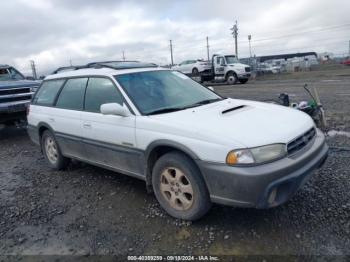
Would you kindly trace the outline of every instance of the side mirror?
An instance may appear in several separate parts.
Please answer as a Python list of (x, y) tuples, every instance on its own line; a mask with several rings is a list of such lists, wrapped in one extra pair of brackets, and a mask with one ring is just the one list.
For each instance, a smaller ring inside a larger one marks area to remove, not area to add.
[(101, 105), (100, 108), (101, 113), (105, 115), (115, 115), (119, 116), (126, 117), (131, 115), (130, 111), (125, 107), (117, 103), (107, 103)]
[(211, 86), (206, 87), (212, 91), (214, 91), (214, 88)]

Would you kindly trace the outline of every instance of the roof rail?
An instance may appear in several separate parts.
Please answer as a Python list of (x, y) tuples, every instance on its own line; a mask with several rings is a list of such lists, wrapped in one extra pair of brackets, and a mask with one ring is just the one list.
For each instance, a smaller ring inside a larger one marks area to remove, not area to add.
[(52, 72), (52, 74), (56, 74), (60, 72), (61, 71), (70, 70), (72, 71), (81, 69), (94, 68), (109, 68), (117, 70), (129, 69), (140, 68), (149, 68), (158, 67), (158, 65), (153, 63), (144, 63), (137, 61), (103, 61), (101, 62), (92, 62), (85, 65), (61, 67)]
[(60, 72), (61, 71), (70, 70), (74, 71), (72, 70), (77, 70), (85, 68), (89, 68), (88, 67), (84, 65), (79, 65), (81, 66), (72, 66), (60, 67), (56, 69), (56, 70), (52, 72), (52, 74), (56, 74)]
[(144, 63), (137, 61), (105, 61), (103, 62), (94, 62), (87, 64), (88, 67), (97, 68), (103, 68), (101, 67), (109, 68), (117, 70), (127, 69), (142, 68), (158, 67), (159, 66), (153, 63)]

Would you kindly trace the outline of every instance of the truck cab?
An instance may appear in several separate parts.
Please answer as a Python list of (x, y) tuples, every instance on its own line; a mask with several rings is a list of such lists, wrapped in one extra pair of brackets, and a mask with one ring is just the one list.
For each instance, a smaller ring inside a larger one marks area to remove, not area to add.
[(242, 64), (235, 55), (222, 55), (214, 54), (212, 58), (212, 66), (211, 75), (207, 75), (204, 80), (209, 80), (217, 82), (225, 82), (232, 85), (238, 82), (245, 84), (249, 79), (251, 75), (251, 70), (249, 65)]
[(40, 81), (31, 80), (27, 78), (17, 70), (13, 67), (8, 65), (0, 65), (0, 124), (11, 124), (22, 121), (26, 119), (26, 109), (30, 102), (33, 95), (40, 84)]

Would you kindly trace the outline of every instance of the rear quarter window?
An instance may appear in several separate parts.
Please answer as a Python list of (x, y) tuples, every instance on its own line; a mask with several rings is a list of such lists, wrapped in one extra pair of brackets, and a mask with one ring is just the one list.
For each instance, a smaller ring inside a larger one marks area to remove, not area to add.
[(55, 103), (55, 99), (65, 80), (60, 79), (62, 80), (52, 80), (44, 81), (40, 87), (33, 100), (33, 104), (45, 106), (51, 106)]

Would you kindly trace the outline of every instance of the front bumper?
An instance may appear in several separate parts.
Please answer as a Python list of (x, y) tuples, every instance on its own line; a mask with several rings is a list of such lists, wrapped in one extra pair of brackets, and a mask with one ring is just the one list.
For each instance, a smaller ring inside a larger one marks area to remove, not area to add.
[(30, 100), (22, 100), (24, 101), (19, 101), (3, 103), (0, 103), (0, 123), (4, 123), (10, 121), (26, 119), (26, 110), (29, 104), (30, 104)]
[(277, 161), (257, 166), (243, 167), (236, 167), (220, 164), (201, 161), (196, 161), (203, 175), (209, 191), (212, 202), (225, 205), (246, 207), (267, 208), (279, 205), (285, 202), (292, 197), (295, 193), (306, 181), (313, 173), (318, 168), (325, 162), (328, 154), (328, 147), (325, 142), (325, 138), (322, 132), (318, 131), (316, 137), (304, 148), (293, 155)]
[(251, 73), (244, 73), (240, 74), (237, 74), (238, 79), (249, 79), (251, 75)]

